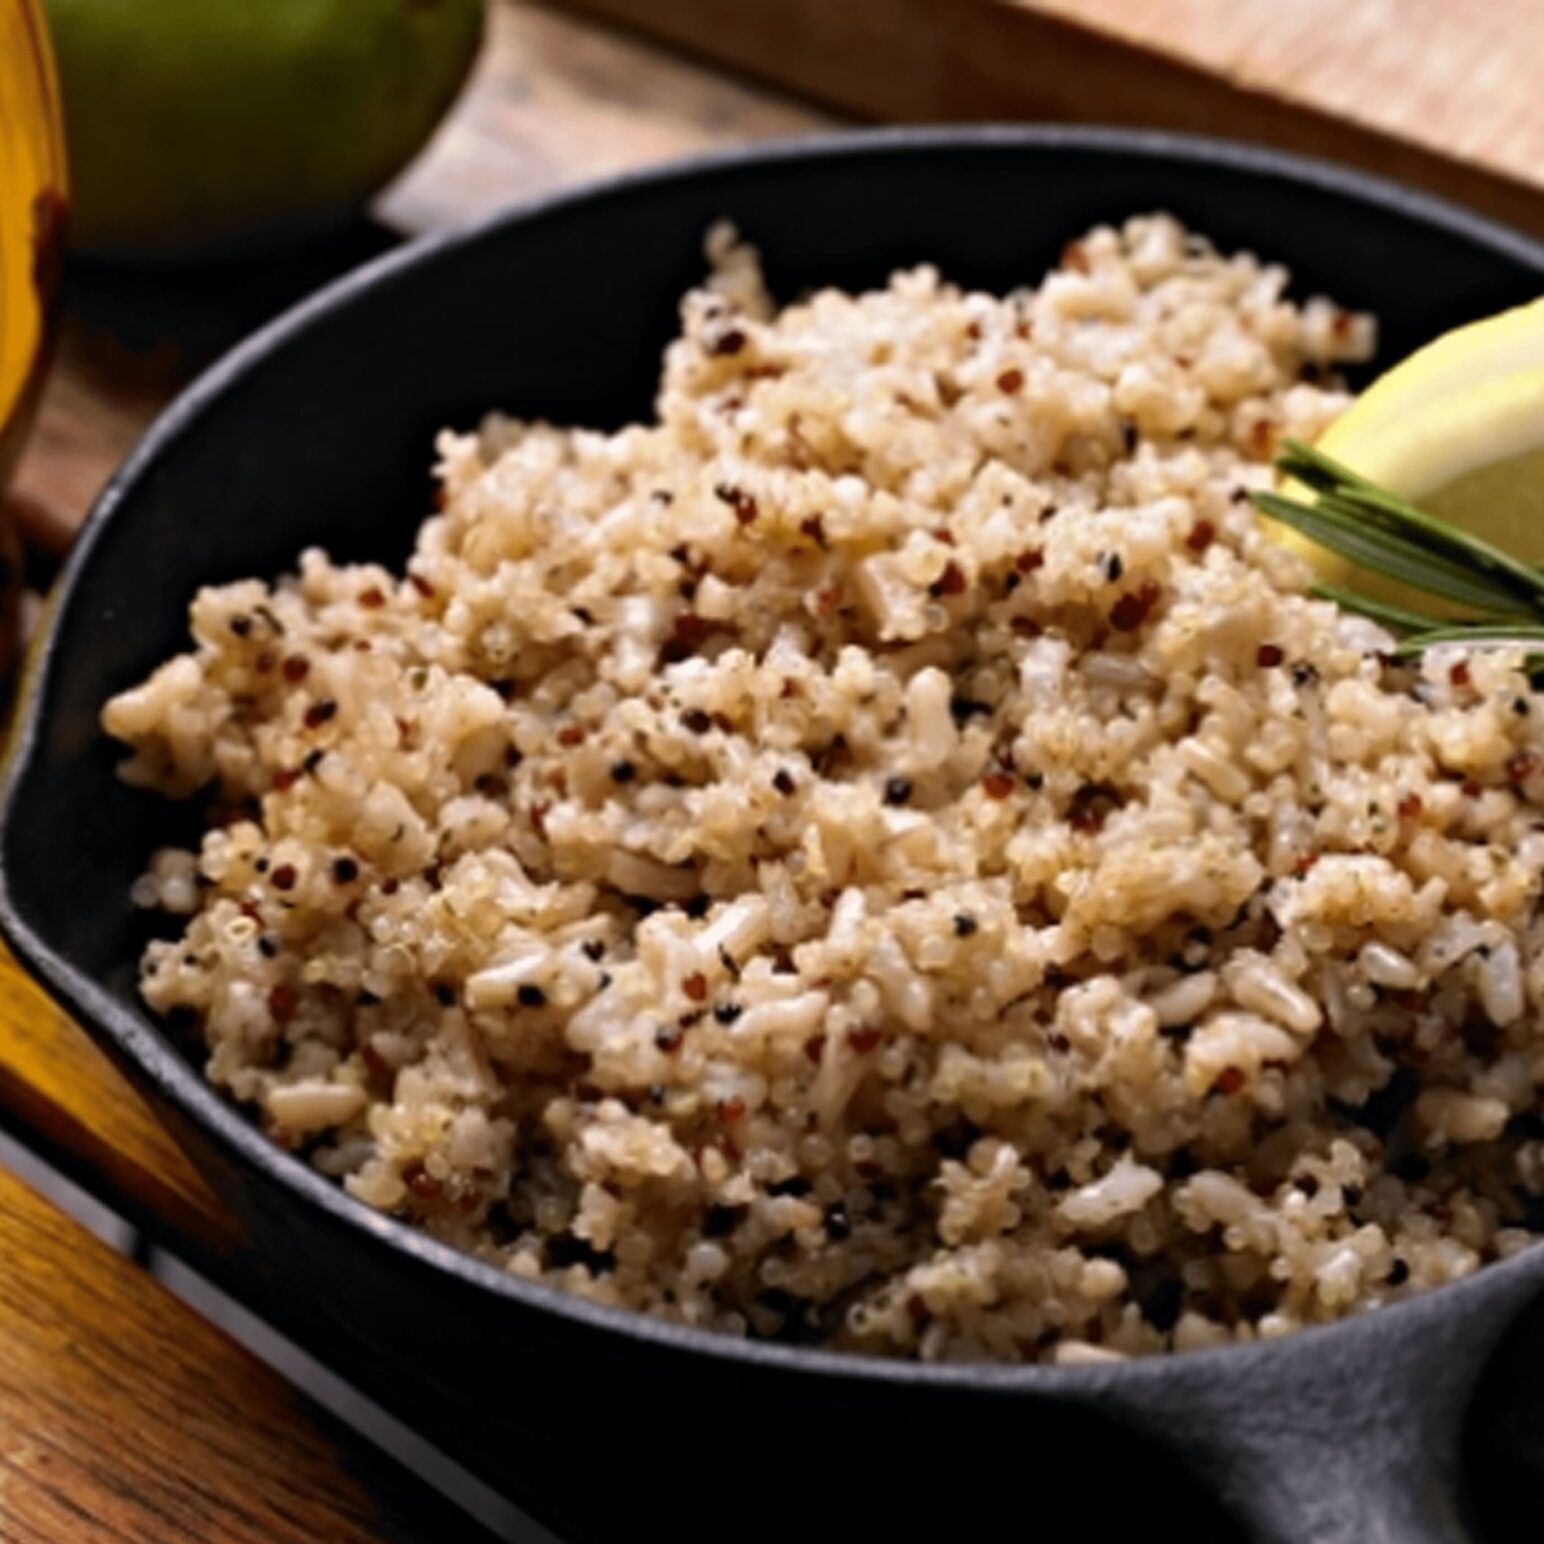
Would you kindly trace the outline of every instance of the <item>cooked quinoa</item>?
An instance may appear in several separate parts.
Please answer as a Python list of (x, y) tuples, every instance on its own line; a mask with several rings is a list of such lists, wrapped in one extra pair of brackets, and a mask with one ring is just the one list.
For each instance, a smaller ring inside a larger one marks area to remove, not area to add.
[(1310, 439), (1349, 403), (1335, 367), (1371, 353), (1373, 324), (1324, 300), (1286, 301), (1286, 274), (1149, 217), (1079, 239), (1040, 285), (1001, 298), (958, 289), (922, 266), (863, 296), (826, 291), (778, 311), (750, 251), (721, 230), (665, 360), (655, 422), (606, 433), (497, 419), (439, 441), (442, 497), (402, 575), (304, 552), (296, 576), (203, 589), (190, 607), (194, 647), (104, 709), (132, 782), (210, 802), (200, 850), (158, 852), (134, 899), (182, 919), (143, 959), (147, 1003), (202, 1034), (210, 1079), (353, 1195), (503, 1267), (604, 1302), (729, 1332), (907, 1356), (1082, 1361), (1279, 1335), (1445, 1282), (1530, 1243), (1544, 1185), (1536, 1088), (1544, 1078), (1544, 709), (1514, 656), (1433, 650), (1417, 668), (1394, 664), (1378, 628), (1305, 596), (1300, 560), (1268, 539), (1249, 506), (1282, 432)]

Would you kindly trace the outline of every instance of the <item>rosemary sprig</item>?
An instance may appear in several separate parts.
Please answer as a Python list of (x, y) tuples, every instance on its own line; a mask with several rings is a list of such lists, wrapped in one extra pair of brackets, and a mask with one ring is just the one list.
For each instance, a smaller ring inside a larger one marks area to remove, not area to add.
[(1404, 658), (1416, 657), (1428, 647), (1446, 643), (1500, 646), (1510, 644), (1544, 646), (1544, 625), (1506, 624), (1486, 625), (1471, 623), (1458, 623), (1431, 628), (1400, 640), (1393, 651), (1398, 656)]
[(1388, 493), (1319, 451), (1288, 438), (1277, 462), (1279, 471), (1319, 491), (1319, 509), (1328, 502), (1332, 508), (1360, 517), (1362, 521), (1389, 535), (1443, 557), (1513, 595), (1537, 612), (1544, 615), (1544, 574), (1489, 543)]
[(1314, 492), (1312, 502), (1270, 491), (1255, 492), (1251, 498), (1260, 512), (1358, 565), (1409, 587), (1469, 608), (1475, 615), (1456, 619), (1435, 617), (1334, 586), (1316, 586), (1312, 593), (1409, 636), (1399, 646), (1403, 657), (1414, 656), (1436, 643), (1463, 642), (1479, 645), (1544, 644), (1544, 570), (1521, 562), (1505, 551), (1409, 504), (1315, 449), (1288, 438), (1276, 463), (1279, 471)]
[(1252, 499), (1259, 511), (1356, 564), (1426, 593), (1433, 594), (1488, 615), (1544, 616), (1544, 607), (1535, 610), (1509, 588), (1493, 581), (1483, 571), (1436, 551), (1415, 536), (1370, 519), (1365, 511), (1337, 495), (1322, 494), (1313, 506), (1272, 492), (1255, 492)]
[(1361, 595), (1354, 591), (1332, 585), (1316, 584), (1310, 587), (1309, 594), (1315, 598), (1333, 602), (1341, 608), (1367, 617), (1395, 631), (1419, 633), (1439, 628), (1444, 625), (1441, 619)]

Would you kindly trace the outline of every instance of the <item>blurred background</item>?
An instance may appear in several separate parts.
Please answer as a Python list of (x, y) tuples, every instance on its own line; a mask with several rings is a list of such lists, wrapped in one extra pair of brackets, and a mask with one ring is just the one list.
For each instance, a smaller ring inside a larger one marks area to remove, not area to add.
[[(861, 123), (986, 119), (1132, 123), (1248, 138), (1348, 161), (1448, 195), (1533, 232), (1544, 232), (1544, 112), (1537, 109), (1533, 65), (1544, 42), (1544, 7), (1528, 0), (1053, 0), (574, 0), (545, 7), (512, 0), (0, 0), (0, 668), (9, 673), (48, 584), (95, 496), (147, 424), (195, 373), (250, 330), (321, 283), (404, 240), (595, 176), (674, 156)], [(319, 1449), (361, 1480), (355, 1532), (321, 1528), (303, 1537), (546, 1537), (491, 1490), (433, 1451), (195, 1273), (153, 1224), (197, 1184), (104, 1061), (0, 953), (0, 1157), (0, 1163), (177, 1294), (239, 1343), (221, 1355), (222, 1399), (237, 1412), (253, 1401), (328, 1434)], [(0, 1461), (5, 1460), (6, 1414), (47, 1396), (55, 1351), (18, 1358), (29, 1258), (75, 1227), (51, 1211), (28, 1212), (30, 1233), (7, 1238), (0, 1204)], [(74, 1335), (111, 1325), (140, 1287), (92, 1255), (92, 1308)], [(449, 1501), (433, 1524), (400, 1522), (397, 1485), (375, 1463), (395, 1463)], [(306, 1391), (291, 1407), (258, 1361)], [(66, 1507), (45, 1540), (79, 1537)]]

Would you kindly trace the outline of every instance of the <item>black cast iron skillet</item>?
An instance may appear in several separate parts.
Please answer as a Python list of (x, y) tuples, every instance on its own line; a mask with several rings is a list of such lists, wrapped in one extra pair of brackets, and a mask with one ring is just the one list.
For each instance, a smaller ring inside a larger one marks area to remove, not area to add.
[(1165, 207), (1229, 247), (1249, 246), (1291, 265), (1301, 294), (1319, 288), (1381, 315), (1386, 359), (1455, 324), (1544, 291), (1544, 248), (1457, 209), (1359, 174), (1240, 146), (1132, 132), (994, 127), (872, 133), (756, 149), (612, 181), (417, 243), (342, 280), (235, 350), (168, 409), (100, 499), (59, 585), (24, 695), (0, 830), (0, 922), (21, 958), (117, 1060), (245, 1225), (258, 1250), (249, 1269), (307, 1325), (306, 1339), (571, 1538), (1138, 1537), (1179, 1525), (1197, 1539), (1435, 1543), (1544, 1534), (1531, 1371), (1544, 1368), (1531, 1302), (1544, 1294), (1544, 1251), (1534, 1250), (1417, 1300), (1273, 1344), (1091, 1368), (914, 1366), (720, 1338), (597, 1307), (505, 1277), (361, 1206), (260, 1136), (137, 1003), (132, 979), (143, 936), (127, 895), (151, 845), (188, 831), (193, 815), (123, 788), (96, 722), (101, 702), (184, 644), (186, 603), (197, 584), (282, 571), (305, 544), (398, 562), (427, 508), (431, 436), (441, 424), (470, 425), (488, 406), (606, 427), (646, 413), (679, 293), (702, 272), (701, 234), (726, 214), (761, 246), (776, 290), (875, 284), (895, 265), (929, 259), (963, 282), (1002, 290), (1040, 275), (1067, 239), (1095, 221)]

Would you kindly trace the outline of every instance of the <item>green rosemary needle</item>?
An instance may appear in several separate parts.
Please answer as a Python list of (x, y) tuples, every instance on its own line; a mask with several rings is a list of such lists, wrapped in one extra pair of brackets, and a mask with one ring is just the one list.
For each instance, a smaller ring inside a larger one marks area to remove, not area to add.
[(1319, 585), (1310, 592), (1405, 635), (1399, 653), (1410, 658), (1434, 643), (1463, 642), (1481, 646), (1544, 643), (1544, 570), (1521, 562), (1508, 553), (1382, 489), (1331, 458), (1296, 440), (1285, 440), (1276, 469), (1316, 495), (1310, 500), (1273, 491), (1254, 492), (1251, 500), (1261, 513), (1361, 567), (1421, 592), (1461, 605), (1475, 614), (1455, 619), (1427, 615), (1337, 586)]

